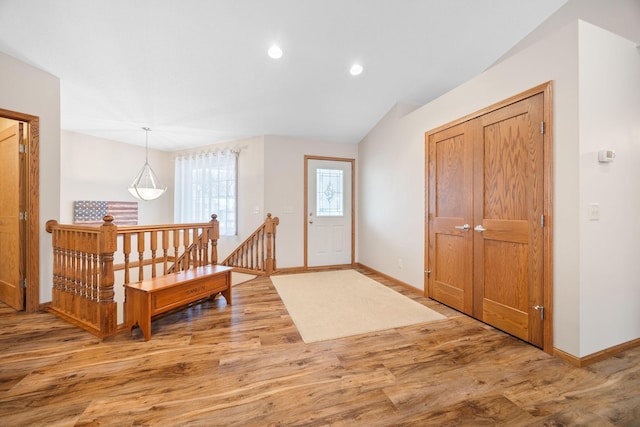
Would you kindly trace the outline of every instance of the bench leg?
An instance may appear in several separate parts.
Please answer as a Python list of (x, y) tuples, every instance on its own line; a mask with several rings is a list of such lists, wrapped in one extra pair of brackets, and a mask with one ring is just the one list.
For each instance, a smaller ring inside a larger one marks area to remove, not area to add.
[(221, 293), (225, 298), (227, 302), (227, 305), (232, 305), (232, 297), (231, 286), (229, 283), (229, 287), (225, 290), (221, 292)]
[(150, 317), (147, 317), (147, 318), (143, 320), (138, 322), (138, 324), (142, 332), (143, 332), (144, 340), (147, 341), (150, 339), (151, 335), (151, 321)]
[(130, 332), (136, 323), (143, 333), (145, 341), (149, 341), (151, 334), (151, 296), (147, 293), (125, 288), (125, 301), (124, 305), (125, 315), (125, 323)]

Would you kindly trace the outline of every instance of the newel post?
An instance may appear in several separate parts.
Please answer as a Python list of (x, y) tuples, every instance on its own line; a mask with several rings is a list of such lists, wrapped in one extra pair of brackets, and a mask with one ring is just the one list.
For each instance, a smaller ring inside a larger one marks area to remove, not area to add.
[(272, 214), (268, 212), (265, 222), (266, 246), (266, 253), (265, 266), (266, 274), (269, 275), (273, 273), (276, 269), (276, 248), (275, 241), (276, 227), (279, 223), (279, 217), (272, 218)]
[(217, 219), (217, 214), (212, 214), (210, 224), (209, 237), (211, 241), (211, 264), (216, 265), (218, 261), (217, 242), (219, 238), (219, 222)]
[(114, 253), (117, 249), (117, 227), (113, 223), (114, 218), (110, 215), (107, 215), (103, 218), (104, 222), (100, 229), (100, 261), (101, 267), (99, 296), (100, 308), (100, 325), (101, 333), (105, 336), (109, 335), (115, 332), (117, 324), (117, 319), (116, 304), (114, 301), (114, 269), (113, 267)]

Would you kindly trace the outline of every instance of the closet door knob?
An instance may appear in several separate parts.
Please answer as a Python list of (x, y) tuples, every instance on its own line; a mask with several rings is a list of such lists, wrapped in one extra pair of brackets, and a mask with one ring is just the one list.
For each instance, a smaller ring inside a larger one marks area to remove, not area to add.
[(486, 231), (487, 229), (485, 228), (481, 225), (477, 225), (474, 229), (475, 231), (482, 232)]
[(468, 230), (470, 229), (470, 225), (469, 224), (465, 224), (461, 226), (455, 226), (456, 229)]

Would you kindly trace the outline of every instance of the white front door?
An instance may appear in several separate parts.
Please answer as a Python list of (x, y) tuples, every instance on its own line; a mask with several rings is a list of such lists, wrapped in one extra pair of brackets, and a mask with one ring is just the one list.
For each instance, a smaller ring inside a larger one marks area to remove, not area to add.
[(352, 180), (353, 160), (325, 160), (308, 158), (307, 163), (307, 207), (306, 218), (307, 240), (307, 266), (313, 267), (322, 266), (352, 264)]

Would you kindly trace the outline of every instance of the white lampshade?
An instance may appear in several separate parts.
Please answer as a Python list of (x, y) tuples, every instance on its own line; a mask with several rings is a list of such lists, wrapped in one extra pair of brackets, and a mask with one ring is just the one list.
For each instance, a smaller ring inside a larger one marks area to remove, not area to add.
[(151, 168), (149, 164), (145, 162), (145, 166), (141, 169), (128, 189), (133, 196), (140, 200), (147, 201), (153, 200), (161, 196), (166, 191), (167, 187), (163, 187), (159, 180)]
[(146, 132), (146, 154), (145, 163), (141, 170), (138, 173), (129, 187), (128, 190), (134, 197), (140, 200), (147, 201), (156, 199), (166, 192), (167, 187), (163, 186), (157, 176), (151, 168), (148, 162), (148, 133), (150, 129), (146, 127), (141, 128)]

